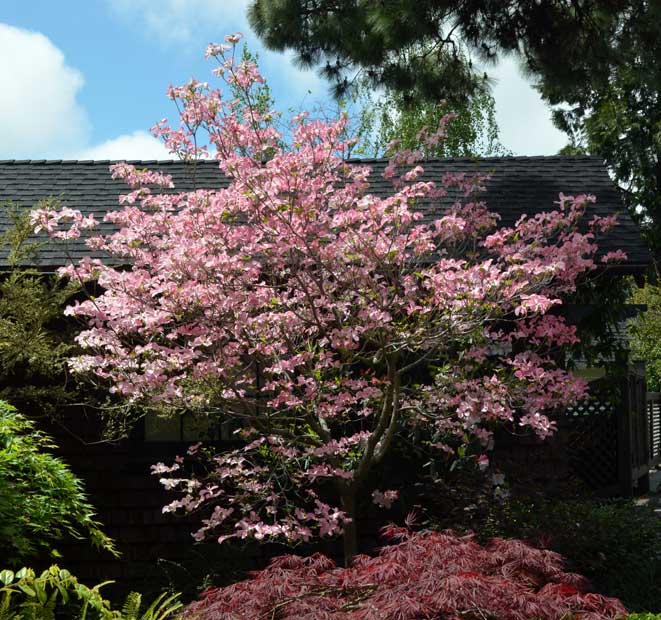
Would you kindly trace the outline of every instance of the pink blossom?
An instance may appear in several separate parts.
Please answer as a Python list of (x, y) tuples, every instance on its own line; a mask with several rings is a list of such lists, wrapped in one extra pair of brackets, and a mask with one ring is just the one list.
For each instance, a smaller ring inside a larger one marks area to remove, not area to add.
[(381, 491), (377, 489), (372, 492), (372, 501), (377, 505), (384, 508), (389, 509), (391, 508), (393, 502), (397, 500), (399, 495), (397, 490), (391, 490)]
[(515, 314), (518, 316), (525, 316), (532, 312), (545, 314), (551, 306), (563, 303), (558, 299), (551, 299), (543, 295), (535, 294), (529, 295), (521, 295), (521, 302), (515, 309)]
[(601, 258), (601, 262), (603, 263), (618, 262), (623, 261), (627, 259), (627, 253), (621, 250), (615, 250), (604, 254)]
[(477, 462), (480, 471), (486, 471), (487, 468), (488, 470), (489, 464), (489, 457), (483, 454), (478, 457)]

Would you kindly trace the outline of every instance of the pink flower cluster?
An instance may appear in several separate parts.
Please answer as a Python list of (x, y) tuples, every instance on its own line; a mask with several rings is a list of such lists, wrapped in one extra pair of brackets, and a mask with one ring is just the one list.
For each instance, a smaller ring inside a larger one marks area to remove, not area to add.
[[(80, 211), (66, 207), (58, 211), (50, 208), (35, 209), (31, 212), (30, 219), (36, 233), (41, 231), (45, 231), (52, 237), (56, 239), (67, 240), (71, 240), (79, 238), (82, 230), (89, 230), (93, 228), (98, 224), (93, 215), (83, 216)], [(63, 222), (69, 225), (66, 230), (58, 230), (58, 228)]]

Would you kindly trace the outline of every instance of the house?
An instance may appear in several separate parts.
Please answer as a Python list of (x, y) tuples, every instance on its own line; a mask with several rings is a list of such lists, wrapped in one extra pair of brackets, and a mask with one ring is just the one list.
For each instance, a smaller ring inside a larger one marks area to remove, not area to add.
[[(147, 418), (130, 439), (118, 445), (84, 446), (64, 436), (58, 438), (64, 455), (76, 472), (84, 479), (110, 535), (123, 546), (125, 563), (118, 564), (109, 558), (81, 562), (82, 572), (90, 578), (134, 578), (160, 558), (176, 564), (190, 548), (189, 528), (160, 513), (167, 497), (148, 473), (149, 464), (174, 456), (187, 441), (195, 441), (197, 430), (184, 419), (167, 425)], [(566, 194), (590, 193), (597, 196), (597, 204), (590, 207), (592, 213), (602, 216), (618, 215), (620, 225), (600, 243), (600, 253), (624, 249), (628, 260), (608, 268), (608, 275), (642, 277), (651, 257), (600, 159), (592, 157), (513, 157), (505, 158), (435, 160), (426, 163), (424, 179), (440, 179), (445, 172), (491, 174), (482, 197), (490, 209), (501, 216), (501, 225), (512, 225), (522, 215), (552, 209), (560, 191)], [(0, 161), (0, 201), (11, 200), (22, 208), (30, 209), (41, 199), (54, 196), (65, 206), (99, 217), (119, 207), (118, 196), (127, 190), (122, 182), (113, 180), (108, 170), (111, 161), (41, 161)], [(604, 436), (599, 475), (607, 471), (612, 484), (628, 492), (644, 476), (654, 455), (630, 447), (648, 445), (645, 433), (648, 422), (645, 404), (644, 379), (634, 367), (627, 375), (626, 406), (608, 416), (609, 409), (620, 405), (597, 403), (572, 412), (569, 434), (581, 431), (586, 438)], [(227, 182), (214, 161), (201, 161), (193, 164), (176, 161), (145, 161), (130, 163), (171, 174), (177, 191), (224, 186)], [(47, 241), (39, 250), (36, 266), (47, 272), (90, 253), (81, 238), (65, 246)], [(374, 170), (372, 192), (387, 196), (391, 186), (380, 174), (387, 163), (383, 160), (367, 160)], [(527, 447), (512, 447), (511, 452), (524, 468), (529, 459), (542, 459), (546, 449), (535, 443)], [(582, 459), (572, 456), (571, 446), (552, 447), (550, 467)], [(449, 194), (438, 207), (425, 202), (419, 206), (426, 218), (432, 219), (459, 197)], [(0, 235), (11, 223), (0, 213)], [(9, 268), (6, 256), (0, 255), (0, 270)], [(628, 438), (629, 451), (621, 446), (622, 437)], [(103, 224), (101, 229), (111, 230), (111, 224)], [(626, 489), (620, 484), (626, 478)]]

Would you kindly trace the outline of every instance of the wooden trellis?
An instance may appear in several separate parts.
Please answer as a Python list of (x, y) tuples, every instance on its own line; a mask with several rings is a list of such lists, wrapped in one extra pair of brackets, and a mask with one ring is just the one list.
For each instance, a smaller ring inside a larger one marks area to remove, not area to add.
[(566, 433), (569, 458), (573, 471), (594, 489), (606, 494), (632, 495), (635, 490), (644, 491), (648, 489), (650, 469), (661, 461), (661, 393), (646, 393), (644, 365), (638, 364), (629, 368), (614, 396), (604, 396), (601, 387), (606, 387), (606, 383), (592, 385), (593, 397), (568, 409), (562, 423)]
[(584, 401), (567, 410), (563, 425), (566, 430), (567, 452), (571, 469), (592, 488), (601, 490), (606, 493), (618, 491), (618, 470), (617, 463), (618, 435), (616, 405), (605, 399), (592, 398)]

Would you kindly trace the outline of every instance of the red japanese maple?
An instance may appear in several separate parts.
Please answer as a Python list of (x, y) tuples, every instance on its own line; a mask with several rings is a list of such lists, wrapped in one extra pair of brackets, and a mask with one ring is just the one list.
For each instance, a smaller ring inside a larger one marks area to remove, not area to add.
[(481, 620), (491, 619), (524, 620), (567, 620), (571, 619), (594, 620), (623, 617), (627, 612), (619, 600), (586, 592), (587, 581), (579, 575), (563, 571), (563, 559), (554, 552), (534, 548), (521, 541), (495, 539), (483, 548), (470, 537), (430, 531), (413, 534), (401, 529), (390, 528), (387, 533), (400, 541), (384, 548), (376, 557), (356, 556), (352, 568), (340, 568), (320, 553), (306, 558), (289, 555), (277, 558), (264, 570), (254, 573), (248, 580), (223, 588), (211, 588), (184, 610), (183, 618), (199, 620), (378, 620)]

